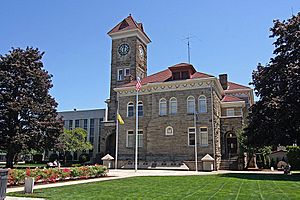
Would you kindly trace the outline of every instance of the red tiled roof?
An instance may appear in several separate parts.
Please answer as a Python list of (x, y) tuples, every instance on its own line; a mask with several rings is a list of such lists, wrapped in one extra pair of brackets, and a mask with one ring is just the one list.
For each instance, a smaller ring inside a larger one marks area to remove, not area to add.
[(226, 95), (225, 95), (222, 100), (222, 102), (231, 102), (240, 101), (244, 101), (244, 100), (234, 96)]
[(244, 89), (252, 89), (250, 87), (244, 86), (236, 83), (230, 82), (228, 82), (228, 86), (227, 90), (231, 90)]
[[(172, 75), (172, 74), (170, 70), (168, 69), (161, 71), (152, 75), (146, 77), (142, 79), (141, 80), (141, 84), (144, 85), (148, 84), (149, 83), (153, 83), (164, 82), (173, 76)], [(134, 80), (129, 83), (123, 85), (120, 87), (127, 87), (134, 86), (136, 84), (136, 80)]]
[(214, 76), (200, 72), (198, 72), (194, 73), (191, 77), (191, 79), (200, 78), (205, 78), (214, 77)]
[(150, 41), (150, 39), (144, 31), (142, 23), (138, 23), (133, 19), (131, 15), (130, 15), (121, 22), (117, 24), (114, 28), (110, 30), (107, 34), (110, 34), (123, 31), (133, 30), (137, 29), (140, 30)]
[[(190, 64), (185, 63), (181, 63), (172, 66), (167, 69), (156, 73), (152, 75), (146, 77), (141, 80), (141, 84), (144, 85), (149, 84), (147, 83), (152, 83), (165, 82), (171, 79), (172, 77), (172, 70), (170, 69), (179, 68), (191, 68), (191, 66), (193, 70), (195, 70), (193, 66)], [(191, 75), (191, 79), (200, 78), (207, 78), (212, 77), (214, 76), (203, 73), (199, 72), (195, 72), (195, 73)], [(136, 84), (136, 80), (134, 80), (129, 83), (123, 85), (120, 87), (128, 87), (133, 86)]]

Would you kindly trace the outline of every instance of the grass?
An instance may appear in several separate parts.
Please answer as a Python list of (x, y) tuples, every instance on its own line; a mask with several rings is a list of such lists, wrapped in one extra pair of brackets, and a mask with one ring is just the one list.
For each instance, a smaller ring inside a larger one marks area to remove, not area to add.
[(287, 176), (283, 175), (243, 174), (228, 174), (224, 175), (194, 176), (151, 177), (137, 177), (115, 180), (100, 182), (60, 187), (35, 190), (33, 195), (25, 195), (21, 193), (10, 193), (9, 196), (41, 197), (48, 199), (56, 199), (73, 200), (82, 199), (86, 200), (93, 199), (114, 199), (170, 199), (174, 200), (189, 199), (251, 199), (300, 199), (300, 175)]

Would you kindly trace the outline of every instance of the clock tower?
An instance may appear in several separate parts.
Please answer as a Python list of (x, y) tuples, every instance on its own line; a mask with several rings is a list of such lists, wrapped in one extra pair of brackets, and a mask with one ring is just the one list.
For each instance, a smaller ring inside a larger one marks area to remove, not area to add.
[(132, 80), (136, 80), (137, 77), (142, 78), (141, 79), (147, 76), (147, 44), (151, 42), (151, 41), (144, 31), (142, 23), (139, 23), (134, 20), (130, 14), (129, 16), (122, 21), (117, 25), (110, 31), (108, 33), (112, 40), (111, 65), (110, 98), (108, 104), (108, 120), (116, 120), (117, 98), (117, 94), (113, 89), (122, 85), (128, 83)]

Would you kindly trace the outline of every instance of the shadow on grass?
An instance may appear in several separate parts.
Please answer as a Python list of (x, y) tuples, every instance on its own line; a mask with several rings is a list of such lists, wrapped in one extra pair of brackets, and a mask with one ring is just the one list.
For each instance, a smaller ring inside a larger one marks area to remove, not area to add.
[(229, 174), (222, 174), (218, 176), (223, 177), (236, 178), (240, 179), (257, 180), (268, 180), (285, 181), (300, 181), (300, 174), (287, 175), (281, 174), (250, 174), (236, 173), (231, 173)]

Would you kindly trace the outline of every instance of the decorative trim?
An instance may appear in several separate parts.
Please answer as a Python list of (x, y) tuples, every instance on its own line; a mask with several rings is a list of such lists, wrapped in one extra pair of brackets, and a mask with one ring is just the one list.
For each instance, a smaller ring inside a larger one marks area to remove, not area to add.
[[(224, 92), (217, 78), (213, 77), (212, 78), (190, 79), (186, 80), (174, 81), (167, 82), (153, 83), (149, 83), (145, 85), (142, 86), (141, 89), (139, 93), (140, 95), (153, 93), (154, 92), (178, 91), (192, 89), (205, 88), (209, 89), (211, 87), (209, 86), (214, 86), (216, 90), (215, 90), (220, 99), (221, 97)], [(128, 87), (118, 88), (113, 89), (121, 96), (130, 96), (136, 94), (135, 87), (136, 86), (132, 86)]]

